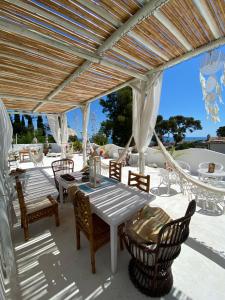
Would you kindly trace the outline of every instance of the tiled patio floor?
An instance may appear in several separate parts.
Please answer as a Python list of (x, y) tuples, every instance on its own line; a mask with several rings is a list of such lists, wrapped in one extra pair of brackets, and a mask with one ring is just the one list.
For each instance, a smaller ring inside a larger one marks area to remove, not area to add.
[[(23, 300), (58, 299), (78, 299), (82, 300), (99, 299), (113, 300), (118, 299), (148, 299), (136, 289), (129, 280), (128, 269), (129, 256), (126, 250), (119, 252), (118, 265), (118, 271), (115, 275), (111, 275), (110, 262), (110, 249), (108, 244), (98, 251), (96, 257), (97, 272), (94, 276), (91, 272), (88, 243), (84, 237), (81, 241), (82, 247), (80, 251), (76, 251), (73, 209), (71, 203), (66, 203), (60, 210), (60, 227), (56, 228), (53, 219), (46, 219), (35, 223), (30, 226), (30, 240), (24, 244), (23, 233), (19, 225), (15, 226), (15, 249), (18, 266), (20, 293)], [(225, 215), (215, 216), (204, 215), (198, 206), (190, 227), (190, 238), (182, 247), (181, 255), (175, 260), (173, 267), (174, 286), (170, 294), (162, 299), (179, 299), (184, 300), (188, 299), (215, 300), (225, 299)], [(186, 197), (174, 190), (171, 196), (166, 195), (156, 196), (151, 205), (163, 207), (173, 218), (183, 216), (188, 204)], [(157, 175), (157, 169), (149, 169), (151, 176), (151, 188), (157, 187), (159, 179)], [(81, 157), (76, 156), (75, 164), (77, 171), (82, 165)], [(123, 180), (126, 184), (126, 175), (129, 168), (123, 168)], [(51, 175), (51, 169), (46, 167), (45, 172)], [(30, 167), (30, 163), (23, 163), (24, 167)], [(50, 165), (50, 159), (46, 159), (45, 164)]]

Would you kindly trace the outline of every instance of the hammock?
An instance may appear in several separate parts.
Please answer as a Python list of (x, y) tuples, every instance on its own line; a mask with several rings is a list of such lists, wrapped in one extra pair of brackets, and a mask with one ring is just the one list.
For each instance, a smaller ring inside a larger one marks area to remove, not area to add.
[[(119, 158), (117, 158), (116, 162), (119, 163), (121, 163), (126, 156), (131, 142), (133, 137), (134, 136), (131, 136), (128, 142), (123, 150), (119, 156)], [(110, 166), (104, 163), (101, 163), (101, 169), (102, 175), (108, 176), (107, 175), (106, 173), (108, 172), (109, 167)]]
[(209, 201), (211, 201), (218, 202), (223, 200), (225, 195), (225, 189), (213, 186), (203, 182), (197, 179), (185, 172), (173, 158), (166, 149), (158, 137), (155, 131), (154, 132), (155, 136), (158, 143), (158, 145), (166, 161), (170, 166), (178, 178), (183, 188), (183, 193), (187, 193), (189, 196), (194, 194), (195, 196), (204, 198), (205, 199)]

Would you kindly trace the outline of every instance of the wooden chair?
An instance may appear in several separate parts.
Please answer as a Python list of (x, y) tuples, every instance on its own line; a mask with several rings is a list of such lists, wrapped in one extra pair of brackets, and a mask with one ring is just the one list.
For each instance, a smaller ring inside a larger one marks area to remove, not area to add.
[(50, 195), (49, 195), (44, 199), (35, 199), (31, 203), (27, 204), (25, 202), (24, 196), (23, 194), (22, 185), (18, 178), (16, 180), (16, 187), (19, 203), (21, 215), (21, 226), (24, 230), (24, 237), (26, 242), (29, 238), (29, 231), (28, 227), (30, 223), (32, 223), (46, 217), (55, 216), (56, 227), (57, 226), (59, 226), (60, 222), (59, 223), (58, 208), (58, 204), (56, 200)]
[[(150, 242), (141, 243), (137, 241), (125, 231), (123, 236), (126, 247), (132, 258), (129, 264), (129, 269), (130, 277), (135, 286), (142, 292), (152, 297), (161, 297), (170, 292), (173, 284), (173, 277), (171, 269), (174, 259), (180, 254), (181, 248), (181, 244), (185, 242), (189, 235), (189, 224), (196, 208), (196, 204), (195, 200), (191, 200), (184, 217), (169, 222), (162, 226), (157, 237), (157, 243)], [(158, 227), (158, 221), (156, 225)]]
[(53, 161), (51, 165), (54, 176), (55, 184), (57, 189), (59, 190), (59, 188), (58, 177), (63, 174), (67, 174), (73, 172), (74, 170), (74, 161), (70, 159), (64, 158), (66, 159), (62, 159), (55, 161)]
[(146, 192), (149, 193), (150, 189), (150, 175), (146, 175), (146, 176), (139, 174), (134, 173), (130, 171), (129, 170), (128, 177), (128, 185), (131, 186), (136, 187), (141, 190)]
[(122, 164), (111, 160), (109, 166), (109, 177), (117, 180), (121, 182), (122, 172)]
[(71, 186), (68, 191), (68, 192), (73, 203), (74, 209), (76, 229), (76, 236), (77, 250), (81, 249), (80, 248), (80, 232), (82, 231), (88, 240), (89, 242), (92, 269), (92, 273), (96, 273), (95, 258), (95, 252), (104, 245), (110, 241), (110, 226), (95, 214), (91, 214), (91, 208), (90, 204), (89, 197), (84, 195), (84, 193), (79, 190), (76, 186)]

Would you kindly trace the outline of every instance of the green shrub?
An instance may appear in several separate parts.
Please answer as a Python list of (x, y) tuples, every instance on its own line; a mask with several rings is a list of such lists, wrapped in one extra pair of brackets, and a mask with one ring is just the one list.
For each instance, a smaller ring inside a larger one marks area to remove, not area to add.
[(82, 143), (78, 140), (77, 140), (73, 142), (73, 147), (74, 151), (81, 151), (82, 149)]

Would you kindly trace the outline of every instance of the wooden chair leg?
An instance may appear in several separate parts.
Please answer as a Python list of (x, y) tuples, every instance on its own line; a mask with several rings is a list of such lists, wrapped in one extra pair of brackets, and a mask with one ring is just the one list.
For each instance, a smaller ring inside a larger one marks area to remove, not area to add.
[(95, 253), (92, 245), (90, 245), (90, 249), (91, 259), (92, 273), (95, 274), (96, 273), (95, 258)]
[(24, 222), (23, 226), (24, 232), (24, 237), (25, 241), (28, 241), (29, 239), (29, 231), (27, 222)]
[(55, 218), (56, 226), (58, 227), (60, 224), (58, 212), (58, 207), (55, 212)]
[(77, 224), (76, 225), (76, 238), (77, 250), (81, 249), (80, 248), (80, 230)]

